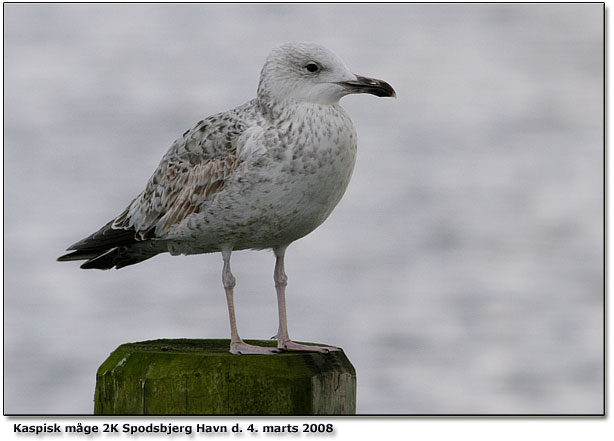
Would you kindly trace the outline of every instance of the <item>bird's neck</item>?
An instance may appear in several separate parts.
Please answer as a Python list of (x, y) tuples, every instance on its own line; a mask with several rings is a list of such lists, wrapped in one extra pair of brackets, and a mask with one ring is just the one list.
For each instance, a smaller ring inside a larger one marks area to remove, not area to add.
[(264, 117), (271, 121), (275, 121), (286, 120), (294, 118), (301, 114), (308, 114), (310, 109), (317, 110), (328, 110), (339, 109), (340, 107), (338, 103), (324, 104), (305, 102), (299, 102), (292, 100), (281, 100), (273, 98), (265, 93), (263, 93), (258, 95), (257, 100), (259, 109)]

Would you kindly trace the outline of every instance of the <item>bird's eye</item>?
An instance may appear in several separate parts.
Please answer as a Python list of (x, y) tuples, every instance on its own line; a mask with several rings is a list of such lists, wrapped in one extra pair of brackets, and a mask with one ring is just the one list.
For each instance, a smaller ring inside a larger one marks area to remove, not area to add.
[(305, 67), (308, 71), (313, 73), (318, 71), (320, 68), (317, 64), (313, 62), (309, 62), (309, 63), (305, 65)]

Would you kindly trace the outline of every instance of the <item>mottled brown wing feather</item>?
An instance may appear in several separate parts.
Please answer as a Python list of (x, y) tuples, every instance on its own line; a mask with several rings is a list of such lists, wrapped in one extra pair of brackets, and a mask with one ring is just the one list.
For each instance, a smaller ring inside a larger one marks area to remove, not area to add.
[(163, 221), (157, 229), (158, 233), (163, 233), (174, 225), (179, 223), (190, 215), (199, 212), (203, 202), (212, 198), (214, 194), (223, 188), (227, 176), (237, 164), (236, 153), (232, 152), (225, 158), (219, 158), (211, 160), (206, 163), (194, 167), (183, 181), (183, 185), (161, 219)]
[(231, 113), (216, 114), (200, 122), (192, 129), (187, 132), (173, 144), (150, 179), (145, 189), (113, 223), (113, 228), (122, 229), (135, 229), (140, 239), (163, 237), (168, 230), (191, 215), (199, 212), (204, 204), (215, 196), (224, 186), (225, 181), (240, 162), (237, 155), (237, 142), (246, 127), (244, 122)]

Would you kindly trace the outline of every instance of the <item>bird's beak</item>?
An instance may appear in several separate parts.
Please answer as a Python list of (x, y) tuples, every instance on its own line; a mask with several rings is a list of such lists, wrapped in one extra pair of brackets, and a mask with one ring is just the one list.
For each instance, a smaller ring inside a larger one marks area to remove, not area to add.
[(360, 76), (361, 75), (356, 75), (356, 80), (352, 81), (346, 81), (337, 83), (345, 87), (348, 93), (368, 93), (380, 97), (391, 97), (396, 98), (396, 94), (393, 88), (386, 82), (382, 80)]

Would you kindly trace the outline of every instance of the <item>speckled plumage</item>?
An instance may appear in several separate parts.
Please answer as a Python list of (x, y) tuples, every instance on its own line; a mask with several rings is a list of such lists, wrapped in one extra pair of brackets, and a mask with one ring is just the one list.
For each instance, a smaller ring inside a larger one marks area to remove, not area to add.
[(59, 260), (87, 260), (81, 267), (104, 269), (125, 267), (166, 251), (172, 254), (195, 254), (222, 251), (228, 262), (231, 250), (272, 248), (279, 257), (290, 243), (310, 233), (326, 219), (342, 197), (350, 180), (356, 157), (356, 133), (350, 118), (337, 102), (348, 93), (370, 93), (380, 96), (395, 96), (388, 83), (353, 75), (336, 55), (319, 45), (312, 43), (289, 43), (273, 50), (262, 69), (257, 98), (231, 110), (211, 116), (199, 122), (174, 142), (143, 190), (122, 213), (98, 231), (70, 247), (71, 252)]

